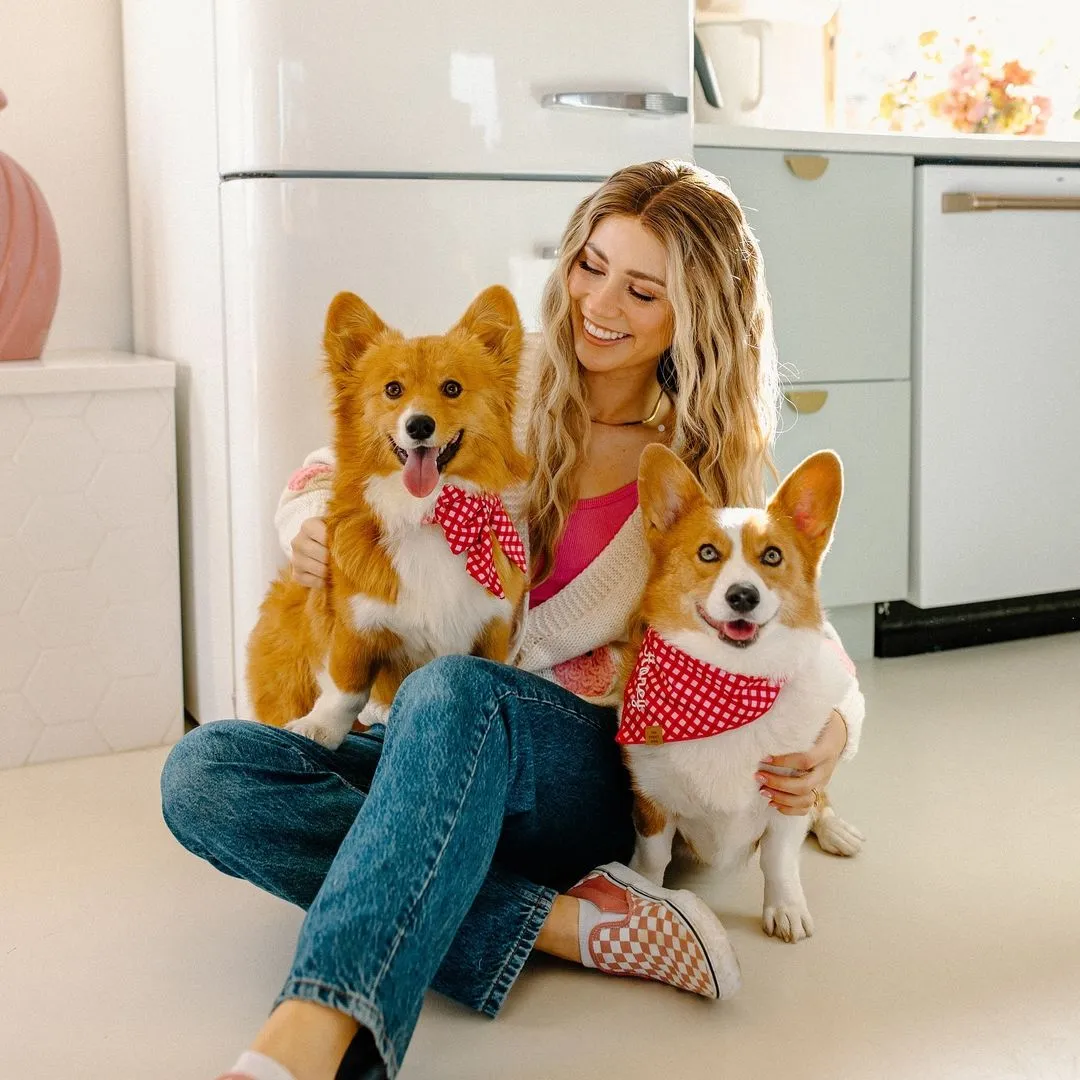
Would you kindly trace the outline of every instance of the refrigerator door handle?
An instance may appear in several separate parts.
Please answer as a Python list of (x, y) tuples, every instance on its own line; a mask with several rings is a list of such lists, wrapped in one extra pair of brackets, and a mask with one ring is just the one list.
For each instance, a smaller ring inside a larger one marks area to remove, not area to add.
[(687, 97), (661, 92), (625, 91), (595, 91), (591, 92), (563, 92), (544, 95), (541, 100), (542, 107), (615, 111), (654, 115), (671, 115), (687, 113), (689, 109)]

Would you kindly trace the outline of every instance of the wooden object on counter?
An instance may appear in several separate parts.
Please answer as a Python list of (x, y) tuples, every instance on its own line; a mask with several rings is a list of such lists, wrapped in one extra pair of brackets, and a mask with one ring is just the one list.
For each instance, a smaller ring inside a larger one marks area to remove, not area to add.
[(838, 9), (823, 27), (824, 65), (824, 90), (825, 124), (827, 129), (835, 128), (836, 112), (837, 58), (837, 40), (840, 23)]

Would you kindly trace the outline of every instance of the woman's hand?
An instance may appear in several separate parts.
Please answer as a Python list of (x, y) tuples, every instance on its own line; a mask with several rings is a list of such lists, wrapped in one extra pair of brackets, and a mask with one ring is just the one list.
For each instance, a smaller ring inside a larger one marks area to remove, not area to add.
[(782, 813), (790, 815), (806, 815), (814, 805), (814, 792), (827, 786), (847, 742), (846, 724), (841, 714), (833, 709), (828, 722), (810, 751), (767, 758), (763, 763), (795, 770), (798, 775), (782, 776), (764, 771), (757, 772), (756, 777), (762, 796), (769, 799), (770, 805)]
[(324, 518), (308, 518), (302, 524), (300, 530), (291, 543), (291, 566), (294, 580), (307, 587), (321, 588), (325, 587), (328, 573), (328, 550), (326, 546), (326, 528)]

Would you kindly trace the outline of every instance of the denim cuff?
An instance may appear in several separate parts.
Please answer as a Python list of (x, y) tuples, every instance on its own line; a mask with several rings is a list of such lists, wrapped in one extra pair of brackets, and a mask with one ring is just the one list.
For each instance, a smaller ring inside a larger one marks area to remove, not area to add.
[(537, 938), (551, 910), (558, 891), (520, 879), (516, 884), (521, 894), (521, 916), (520, 927), (516, 940), (509, 944), (505, 960), (493, 979), (479, 1007), (479, 1011), (492, 1018), (497, 1016), (503, 1005), (511, 987), (518, 977), (528, 957), (533, 950)]
[(382, 1012), (379, 1006), (364, 996), (308, 978), (291, 978), (285, 985), (274, 1004), (274, 1009), (285, 1000), (301, 1000), (319, 1003), (350, 1016), (371, 1032), (377, 1049), (384, 1061), (390, 1080), (396, 1077), (400, 1069), (400, 1058), (387, 1034)]

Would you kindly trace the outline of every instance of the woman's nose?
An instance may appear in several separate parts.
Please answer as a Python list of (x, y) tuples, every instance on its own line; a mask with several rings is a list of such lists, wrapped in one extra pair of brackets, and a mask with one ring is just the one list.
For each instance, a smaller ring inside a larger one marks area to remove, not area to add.
[(599, 283), (597, 287), (590, 292), (588, 307), (596, 316), (610, 316), (618, 314), (620, 309), (619, 305), (620, 295), (617, 284), (609, 278)]

